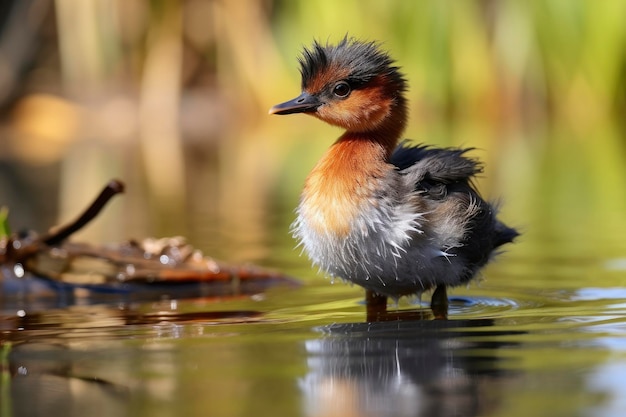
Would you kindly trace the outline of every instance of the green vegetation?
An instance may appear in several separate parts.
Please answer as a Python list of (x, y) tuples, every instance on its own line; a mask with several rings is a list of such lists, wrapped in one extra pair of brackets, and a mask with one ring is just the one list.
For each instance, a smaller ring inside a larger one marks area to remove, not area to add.
[[(626, 230), (626, 24), (626, 2), (570, 0), (493, 1), (428, 0), (424, 1), (335, 0), (217, 1), (176, 1), (114, 2), (105, 7), (95, 7), (107, 2), (56, 2), (42, 21), (57, 31), (37, 29), (44, 40), (30, 72), (18, 80), (24, 85), (8, 111), (4, 158), (27, 167), (58, 166), (59, 201), (45, 202), (59, 208), (61, 218), (44, 222), (53, 225), (84, 206), (84, 201), (112, 177), (122, 178), (130, 185), (125, 217), (114, 211), (84, 232), (94, 241), (122, 240), (130, 236), (183, 234), (216, 256), (249, 260), (262, 259), (273, 231), (285, 235), (305, 175), (339, 132), (305, 116), (282, 119), (267, 116), (268, 107), (298, 94), (300, 86), (297, 56), (313, 39), (334, 42), (345, 35), (381, 41), (403, 69), (410, 83), (410, 122), (406, 137), (435, 145), (473, 146), (487, 168), (479, 185), (487, 196), (501, 199), (504, 220), (525, 230), (523, 243), (547, 237), (577, 235), (570, 244)], [(196, 224), (214, 225), (216, 240)], [(276, 211), (286, 213), (278, 225), (273, 217)], [(32, 223), (15, 221), (19, 227), (32, 228)], [(3, 198), (14, 213), (24, 214)]]
[(0, 238), (6, 237), (10, 235), (11, 234), (9, 225), (8, 220), (8, 209), (5, 207), (0, 207)]

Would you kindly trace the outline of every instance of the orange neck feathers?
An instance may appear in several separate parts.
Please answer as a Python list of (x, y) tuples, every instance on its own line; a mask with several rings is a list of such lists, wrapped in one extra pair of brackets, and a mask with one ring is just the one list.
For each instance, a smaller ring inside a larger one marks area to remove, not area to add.
[(387, 108), (387, 117), (372, 130), (358, 131), (347, 131), (328, 149), (307, 178), (302, 195), (301, 214), (307, 218), (311, 226), (321, 233), (325, 231), (340, 236), (346, 236), (351, 230), (352, 221), (372, 194), (376, 181), (370, 181), (371, 178), (381, 178), (392, 168), (387, 161), (397, 144), (406, 123), (406, 107), (403, 97), (397, 97), (395, 102)]

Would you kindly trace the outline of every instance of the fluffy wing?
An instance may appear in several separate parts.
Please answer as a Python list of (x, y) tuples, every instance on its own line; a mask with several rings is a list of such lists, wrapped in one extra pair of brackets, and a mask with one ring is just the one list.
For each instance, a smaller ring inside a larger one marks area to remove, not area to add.
[(473, 148), (462, 149), (456, 148), (436, 148), (423, 145), (410, 145), (405, 140), (396, 149), (392, 155), (390, 162), (406, 175), (413, 179), (415, 184), (419, 187), (421, 182), (449, 184), (460, 182), (467, 182), (475, 175), (482, 172), (482, 165), (476, 160), (464, 155)]
[(445, 240), (447, 235), (458, 235), (458, 230), (465, 230), (460, 241), (446, 253), (465, 259), (467, 271), (463, 280), (469, 280), (476, 270), (486, 263), (496, 247), (512, 241), (518, 233), (497, 220), (495, 207), (483, 200), (473, 186), (471, 181), (474, 176), (482, 172), (482, 165), (476, 160), (465, 156), (472, 149), (446, 148), (437, 148), (421, 145), (412, 145), (402, 142), (392, 154), (390, 161), (427, 201), (432, 210), (434, 227), (438, 229), (438, 235)]

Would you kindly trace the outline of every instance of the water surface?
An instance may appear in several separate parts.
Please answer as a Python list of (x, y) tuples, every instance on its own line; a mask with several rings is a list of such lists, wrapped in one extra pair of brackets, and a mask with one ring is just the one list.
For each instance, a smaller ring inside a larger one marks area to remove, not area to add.
[[(565, 245), (556, 238), (539, 250), (523, 241), (486, 269), (480, 281), (452, 291), (449, 321), (433, 320), (427, 310), (427, 298), (401, 301), (397, 308), (424, 311), (423, 319), (366, 323), (361, 289), (315, 276), (305, 258), (293, 257), (281, 266), (303, 282), (299, 288), (274, 288), (263, 294), (142, 302), (111, 301), (99, 304), (87, 299), (4, 297), (2, 313), (2, 416), (81, 416), (85, 415), (148, 416), (198, 415), (237, 416), (622, 416), (626, 407), (623, 375), (626, 370), (626, 257), (576, 254), (548, 250)], [(625, 247), (612, 246), (610, 252), (619, 253)], [(281, 269), (279, 259), (267, 259)]]

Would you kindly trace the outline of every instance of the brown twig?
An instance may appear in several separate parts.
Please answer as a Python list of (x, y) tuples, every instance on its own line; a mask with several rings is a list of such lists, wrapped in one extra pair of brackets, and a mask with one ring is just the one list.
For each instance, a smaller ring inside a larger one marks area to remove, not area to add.
[(114, 179), (109, 182), (93, 202), (82, 214), (78, 219), (64, 226), (59, 227), (58, 229), (41, 237), (40, 241), (47, 245), (55, 245), (60, 243), (68, 237), (83, 227), (96, 217), (112, 197), (124, 191), (124, 183)]

